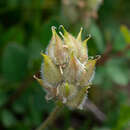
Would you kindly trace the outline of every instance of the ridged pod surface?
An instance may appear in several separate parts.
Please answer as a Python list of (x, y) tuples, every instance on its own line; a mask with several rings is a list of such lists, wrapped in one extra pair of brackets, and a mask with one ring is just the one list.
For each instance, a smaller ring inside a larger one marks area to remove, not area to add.
[(52, 38), (49, 44), (45, 54), (41, 53), (43, 57), (43, 62), (41, 66), (41, 79), (35, 76), (34, 77), (40, 84), (46, 92), (46, 100), (54, 99), (59, 100), (70, 108), (75, 109), (77, 108), (82, 109), (86, 99), (88, 90), (92, 81), (94, 74), (96, 61), (100, 58), (98, 57), (94, 59), (89, 59), (88, 56), (87, 42), (90, 37), (90, 36), (85, 40), (83, 41), (81, 40), (82, 28), (81, 28), (77, 38), (74, 37), (69, 33), (65, 30), (63, 26), (61, 26), (63, 30), (64, 34), (62, 34), (62, 38), (57, 34), (55, 29), (56, 28), (52, 27)]

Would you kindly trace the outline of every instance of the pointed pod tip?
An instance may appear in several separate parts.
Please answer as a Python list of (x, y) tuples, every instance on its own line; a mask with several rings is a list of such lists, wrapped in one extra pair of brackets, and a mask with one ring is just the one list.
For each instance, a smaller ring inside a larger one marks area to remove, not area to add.
[(56, 27), (54, 26), (52, 26), (52, 35), (53, 39), (56, 43), (60, 41), (58, 40), (62, 40), (61, 39), (57, 33), (56, 31)]
[(46, 55), (42, 52), (39, 53), (44, 57)]
[(86, 45), (88, 40), (91, 38), (91, 34), (89, 34), (87, 38), (83, 41), (83, 44)]
[(96, 55), (96, 60), (99, 60), (101, 57), (101, 55)]
[(46, 58), (47, 60), (48, 56), (42, 52), (40, 54), (42, 55), (45, 60)]
[(99, 55), (94, 56), (96, 57), (89, 57), (91, 61), (95, 61), (95, 62), (101, 58), (101, 56)]
[(61, 28), (65, 28), (64, 27), (63, 25), (59, 25), (59, 29)]
[(88, 36), (89, 39), (92, 37), (90, 33)]
[(33, 75), (33, 78), (36, 79), (37, 79), (36, 75)]
[(81, 26), (79, 34), (81, 35), (83, 30), (83, 26), (82, 28)]
[(61, 25), (60, 24), (59, 29), (62, 28), (64, 30), (65, 29), (63, 25)]
[(83, 29), (83, 26), (82, 28), (81, 26), (80, 31), (77, 37), (77, 40), (81, 41), (81, 37)]
[(52, 34), (55, 35), (56, 33), (56, 27), (54, 26), (51, 27), (52, 31)]
[(51, 27), (52, 30), (56, 30), (56, 27), (54, 26)]
[(33, 75), (33, 78), (38, 81), (41, 80), (37, 77), (35, 76), (37, 75)]
[(80, 34), (82, 34), (83, 28), (82, 26), (80, 29), (79, 35)]
[(91, 66), (95, 66), (95, 65), (97, 61), (97, 59), (90, 59), (92, 60), (88, 60), (88, 61)]
[(81, 27), (80, 30), (81, 32), (83, 29), (83, 27)]
[(61, 26), (60, 24), (59, 29), (61, 28), (62, 29), (64, 33), (68, 33), (62, 24)]
[(38, 78), (38, 76), (37, 78), (35, 74), (33, 77), (36, 81), (37, 80), (38, 83), (42, 86), (43, 86), (43, 80)]
[(85, 40), (86, 42), (92, 37), (90, 33), (87, 38)]

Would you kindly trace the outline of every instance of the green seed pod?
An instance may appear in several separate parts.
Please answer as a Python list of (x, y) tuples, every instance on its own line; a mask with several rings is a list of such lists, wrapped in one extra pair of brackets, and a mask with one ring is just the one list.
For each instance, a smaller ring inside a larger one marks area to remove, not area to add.
[(55, 99), (60, 101), (65, 104), (70, 108), (74, 109), (79, 108), (77, 109), (82, 109), (86, 99), (88, 89), (90, 86), (91, 82), (93, 78), (95, 67), (96, 62), (99, 57), (95, 59), (88, 59), (88, 55), (87, 52), (88, 52), (86, 44), (88, 40), (90, 37), (83, 41), (81, 40), (82, 28), (81, 29), (76, 39), (75, 37), (74, 37), (64, 29), (63, 25), (62, 27), (62, 28), (64, 32), (64, 36), (62, 33), (62, 39), (60, 38), (56, 32), (54, 27), (52, 27), (52, 38), (48, 47), (46, 51), (46, 54), (41, 53), (44, 59), (44, 61), (41, 67), (41, 71), (42, 75), (41, 74), (42, 79), (38, 79), (35, 75), (34, 77), (40, 84), (46, 92), (47, 94), (45, 98), (48, 100), (55, 98)]
[(52, 39), (48, 47), (46, 52), (51, 58), (54, 63), (58, 65), (62, 65), (68, 62), (68, 48), (66, 48), (63, 42), (59, 36), (57, 34), (54, 27), (52, 27), (52, 32), (53, 36), (52, 34)]
[(52, 61), (50, 57), (42, 53), (41, 54), (44, 58), (44, 64), (43, 62), (41, 70), (42, 74), (43, 80), (47, 82), (53, 86), (53, 87), (58, 84), (61, 80), (62, 79), (61, 74), (59, 69)]

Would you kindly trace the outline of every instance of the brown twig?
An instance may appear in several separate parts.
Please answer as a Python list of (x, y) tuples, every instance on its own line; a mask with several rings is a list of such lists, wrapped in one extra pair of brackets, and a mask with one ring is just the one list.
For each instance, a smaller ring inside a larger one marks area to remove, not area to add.
[(98, 59), (97, 65), (105, 65), (103, 64), (107, 62), (106, 61), (110, 58), (110, 54), (112, 50), (112, 45), (109, 43), (108, 43), (105, 51), (104, 52), (104, 53), (99, 60)]
[(48, 117), (36, 130), (45, 130), (49, 124), (50, 125), (53, 121), (54, 123), (54, 119), (55, 120), (62, 109), (63, 108), (63, 104), (57, 104), (53, 111), (52, 111)]
[(84, 104), (84, 109), (91, 111), (97, 119), (101, 122), (103, 122), (107, 119), (105, 114), (93, 103), (88, 99), (87, 98), (85, 105)]
[(128, 44), (124, 49), (124, 50), (116, 52), (118, 53), (110, 54), (112, 53), (112, 49), (113, 49), (111, 44), (109, 44), (111, 43), (107, 44), (106, 51), (105, 49), (104, 53), (100, 59), (98, 60), (97, 65), (99, 66), (100, 65), (104, 65), (110, 58), (114, 57), (118, 56), (116, 57), (123, 56), (124, 56), (124, 53), (129, 50), (130, 50), (130, 45)]

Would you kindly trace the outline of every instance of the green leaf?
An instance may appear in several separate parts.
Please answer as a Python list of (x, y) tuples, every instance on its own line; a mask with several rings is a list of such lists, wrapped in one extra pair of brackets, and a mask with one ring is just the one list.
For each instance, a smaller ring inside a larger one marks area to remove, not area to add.
[[(4, 104), (6, 103), (7, 99), (7, 94), (1, 90), (0, 91), (0, 107)], [(0, 85), (0, 87), (1, 87), (1, 86)]]
[(25, 108), (24, 104), (23, 104), (19, 102), (17, 102), (15, 101), (12, 106), (13, 110), (17, 113), (21, 113), (20, 114), (25, 112)]
[(130, 51), (129, 50), (125, 52), (125, 55), (129, 60), (130, 56)]
[(112, 80), (116, 83), (122, 85), (127, 85), (129, 80), (128, 77), (127, 73), (125, 71), (118, 63), (115, 59), (111, 59), (113, 60), (108, 61), (106, 65), (106, 71), (108, 75), (111, 79)]
[(30, 41), (28, 49), (29, 55), (29, 61), (32, 63), (40, 59), (41, 59), (41, 57), (40, 52), (44, 49), (41, 42), (35, 38), (34, 38)]
[(95, 69), (97, 70), (96, 71), (93, 83), (99, 85), (104, 81), (105, 75), (105, 68), (103, 67), (99, 67)]
[(130, 30), (128, 30), (128, 28), (124, 25), (123, 24), (120, 28), (120, 30), (125, 39), (126, 43), (130, 44)]
[(104, 127), (98, 128), (100, 127), (95, 127), (91, 130), (112, 130), (108, 127)]
[(129, 129), (130, 127), (130, 106), (122, 105), (121, 104), (120, 113), (118, 119), (117, 124), (115, 128), (112, 130), (122, 130)]
[(18, 5), (18, 0), (8, 0), (7, 4), (8, 2), (8, 7), (11, 8), (16, 8)]
[(123, 50), (126, 46), (127, 45), (123, 36), (121, 33), (122, 32), (118, 32), (115, 36), (114, 43), (113, 41), (114, 45), (113, 43), (113, 48), (117, 51)]
[(20, 27), (18, 26), (13, 27), (9, 28), (7, 32), (4, 33), (2, 39), (3, 43), (12, 42), (23, 43), (25, 36), (24, 30)]
[(4, 51), (2, 59), (2, 70), (4, 78), (5, 78), (10, 81), (17, 81), (21, 80), (26, 76), (27, 68), (27, 55), (26, 51), (22, 46), (15, 44), (11, 43), (13, 44), (9, 43), (11, 44), (7, 45)]
[(92, 36), (92, 40), (93, 38), (95, 42), (99, 51), (102, 52), (103, 52), (104, 48), (104, 43), (103, 39), (102, 34), (98, 26), (94, 23), (92, 23), (90, 27), (90, 33)]
[(16, 119), (13, 114), (9, 111), (5, 109), (5, 110), (2, 111), (2, 121), (4, 126), (7, 127), (11, 127), (11, 126), (16, 124), (17, 120), (16, 122)]

